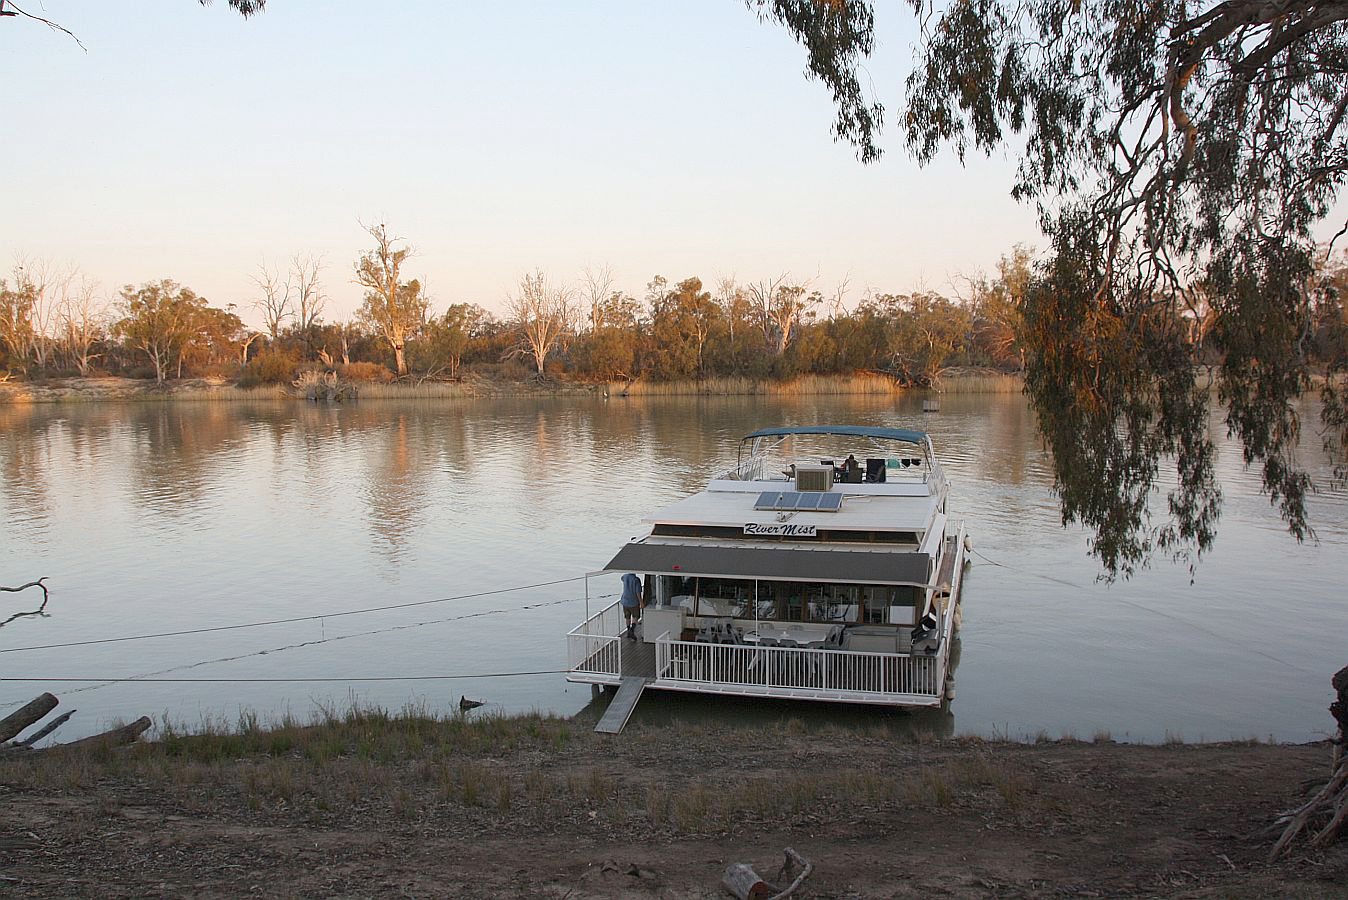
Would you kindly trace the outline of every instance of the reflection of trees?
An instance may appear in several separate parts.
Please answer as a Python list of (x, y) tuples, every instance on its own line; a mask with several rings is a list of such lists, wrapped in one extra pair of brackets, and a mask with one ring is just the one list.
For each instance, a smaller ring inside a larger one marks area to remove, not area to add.
[(385, 409), (381, 447), (370, 446), (371, 455), (362, 492), (369, 509), (371, 530), (392, 563), (400, 562), (407, 549), (412, 534), (423, 520), (428, 493), (427, 467), (431, 459), (426, 418), (405, 410), (396, 411), (390, 422)]
[(45, 531), (52, 510), (48, 492), (48, 456), (53, 425), (49, 416), (39, 416), (29, 404), (0, 406), (0, 481), (3, 485), (4, 513), (7, 522), (40, 532)]
[(245, 421), (233, 404), (203, 402), (191, 404), (140, 404), (129, 408), (122, 418), (131, 435), (131, 475), (137, 501), (156, 513), (175, 516), (199, 512), (208, 499), (213, 484), (232, 463), (237, 463), (239, 452), (247, 437)]

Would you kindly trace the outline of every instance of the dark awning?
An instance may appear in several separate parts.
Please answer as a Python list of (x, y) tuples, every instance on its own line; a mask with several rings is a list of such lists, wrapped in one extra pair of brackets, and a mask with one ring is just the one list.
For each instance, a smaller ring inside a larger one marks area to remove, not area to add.
[(927, 554), (911, 552), (879, 552), (821, 549), (712, 547), (630, 542), (605, 566), (605, 571), (772, 580), (882, 584), (928, 584), (932, 559)]

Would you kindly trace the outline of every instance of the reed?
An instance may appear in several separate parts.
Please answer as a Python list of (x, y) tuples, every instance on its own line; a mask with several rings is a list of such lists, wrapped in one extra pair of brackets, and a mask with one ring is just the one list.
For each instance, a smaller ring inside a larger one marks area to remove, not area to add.
[(857, 394), (870, 395), (890, 395), (902, 389), (891, 376), (874, 373), (863, 373), (852, 375), (807, 375), (785, 380), (725, 377), (680, 381), (657, 382), (653, 381), (609, 382), (605, 388), (609, 396), (653, 397), (674, 396), (717, 396), (742, 395), (797, 396)]
[(373, 400), (396, 399), (459, 399), (479, 396), (484, 392), (472, 383), (454, 382), (429, 382), (415, 383), (362, 383), (357, 385), (359, 398)]
[(949, 370), (938, 377), (935, 387), (938, 392), (944, 394), (1017, 394), (1023, 392), (1024, 382), (1022, 375), (987, 371)]

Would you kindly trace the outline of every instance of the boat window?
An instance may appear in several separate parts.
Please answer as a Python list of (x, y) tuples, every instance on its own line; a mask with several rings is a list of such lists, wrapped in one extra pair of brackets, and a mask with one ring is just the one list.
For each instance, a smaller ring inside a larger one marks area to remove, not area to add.
[(754, 582), (717, 578), (698, 578), (698, 608), (701, 615), (729, 615), (739, 617), (753, 617), (752, 602), (754, 587)]
[[(700, 616), (813, 622), (836, 624), (873, 624), (914, 625), (919, 614), (917, 608), (923, 600), (923, 589), (913, 586), (869, 585), (786, 582), (723, 578), (690, 578), (675, 576), (654, 576), (656, 605), (684, 606)], [(758, 599), (757, 616), (754, 607), (755, 595)]]
[(782, 612), (777, 618), (789, 621), (800, 621), (804, 619), (805, 598), (804, 585), (799, 583), (787, 582), (773, 582), (773, 589), (778, 609)]
[(807, 603), (807, 617), (810, 621), (834, 623), (858, 623), (860, 589), (855, 585), (821, 584), (812, 583), (804, 586)]
[(666, 607), (683, 607), (692, 610), (696, 579), (690, 577), (674, 576), (654, 576), (655, 589), (653, 598), (648, 598), (648, 602), (653, 602), (655, 606)]

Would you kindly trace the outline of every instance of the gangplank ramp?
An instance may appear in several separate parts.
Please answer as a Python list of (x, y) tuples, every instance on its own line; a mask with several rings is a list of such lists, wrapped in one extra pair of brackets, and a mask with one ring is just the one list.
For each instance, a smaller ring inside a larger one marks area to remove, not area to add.
[(640, 676), (624, 676), (621, 681), (619, 689), (594, 729), (598, 733), (619, 734), (625, 727), (646, 687), (652, 679)]

